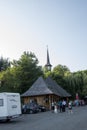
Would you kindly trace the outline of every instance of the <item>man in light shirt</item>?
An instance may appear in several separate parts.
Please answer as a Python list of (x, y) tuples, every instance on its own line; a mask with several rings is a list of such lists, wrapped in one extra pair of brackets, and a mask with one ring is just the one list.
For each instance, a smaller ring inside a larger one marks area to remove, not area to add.
[(65, 112), (66, 105), (66, 101), (64, 99), (62, 102), (62, 112)]

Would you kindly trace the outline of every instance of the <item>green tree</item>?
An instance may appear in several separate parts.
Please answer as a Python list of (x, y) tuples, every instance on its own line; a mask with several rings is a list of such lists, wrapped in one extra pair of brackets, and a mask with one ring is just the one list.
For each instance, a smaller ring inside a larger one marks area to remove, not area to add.
[(34, 53), (30, 52), (31, 53), (27, 52), (24, 52), (20, 59), (17, 61), (16, 60), (14, 65), (13, 63), (14, 70), (15, 68), (16, 78), (17, 78), (19, 83), (20, 83), (19, 88), (20, 93), (22, 93), (29, 89), (29, 88), (40, 75), (43, 75), (42, 68), (41, 66), (38, 66), (38, 62), (39, 63), (37, 58), (36, 57)]
[(66, 76), (65, 80), (66, 84), (67, 91), (71, 94), (74, 99), (76, 94), (75, 85), (76, 87), (75, 77), (73, 73), (69, 74), (71, 75)]
[(82, 72), (83, 74), (83, 84), (82, 91), (82, 95), (83, 97), (87, 96), (87, 70)]
[(59, 65), (61, 64), (57, 65), (57, 66), (53, 68), (53, 72), (57, 75), (59, 75), (63, 77), (63, 76), (67, 76), (70, 72), (69, 68), (67, 66), (63, 65)]
[(5, 92), (3, 91), (8, 92), (12, 92), (13, 91), (14, 93), (14, 80), (15, 82), (14, 78), (13, 73), (12, 73), (10, 68), (5, 71), (2, 71), (0, 74), (0, 82), (1, 80), (0, 92)]
[(76, 94), (77, 93), (78, 93), (80, 98), (83, 98), (86, 93), (87, 87), (86, 88), (87, 84), (87, 74), (85, 73), (83, 72), (85, 71), (79, 71), (72, 73), (66, 77), (66, 83), (68, 87), (69, 92), (71, 93), (74, 98), (75, 98)]
[(5, 91), (16, 92), (23, 93), (27, 90), (29, 89), (29, 88), (39, 76), (43, 75), (42, 68), (41, 66), (38, 66), (38, 62), (39, 63), (37, 58), (36, 57), (34, 53), (30, 52), (31, 53), (27, 52), (24, 52), (20, 59), (16, 61), (17, 60), (13, 60), (12, 65), (13, 66), (2, 73), (1, 72), (0, 77), (2, 84), (0, 89), (1, 91)]
[(57, 65), (57, 66), (53, 68), (52, 74), (51, 74), (53, 79), (60, 85), (65, 89), (66, 89), (66, 86), (65, 77), (70, 74), (70, 71), (67, 66), (63, 65)]
[(0, 59), (0, 72), (4, 70), (5, 71), (9, 66), (10, 68), (10, 63), (7, 57), (7, 59), (6, 59), (2, 57)]

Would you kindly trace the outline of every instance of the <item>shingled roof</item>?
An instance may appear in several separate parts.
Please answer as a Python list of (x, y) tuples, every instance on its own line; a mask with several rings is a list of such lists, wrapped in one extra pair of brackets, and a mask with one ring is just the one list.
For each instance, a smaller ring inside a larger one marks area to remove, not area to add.
[(61, 97), (67, 97), (72, 96), (70, 94), (65, 91), (67, 90), (65, 90), (58, 85), (55, 81), (50, 78), (48, 78), (45, 80), (41, 77), (39, 77), (36, 81), (26, 92), (21, 95), (22, 97), (31, 96), (36, 96), (49, 94), (53, 94), (57, 95)]
[(56, 83), (57, 82), (52, 79), (53, 78), (48, 77), (45, 81), (49, 89), (55, 94), (62, 97), (70, 97), (71, 95), (64, 89)]

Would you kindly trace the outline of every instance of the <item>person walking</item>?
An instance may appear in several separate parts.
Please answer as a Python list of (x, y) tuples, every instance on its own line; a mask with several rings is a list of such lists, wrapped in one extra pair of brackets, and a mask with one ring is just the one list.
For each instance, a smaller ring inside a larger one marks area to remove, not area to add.
[(66, 102), (67, 101), (63, 100), (62, 105), (62, 112), (65, 112), (66, 106)]
[(55, 106), (54, 102), (52, 102), (51, 107), (52, 112), (54, 112), (54, 106)]
[(68, 104), (69, 114), (73, 113), (72, 112), (72, 104), (71, 100)]
[(54, 109), (54, 113), (58, 113), (57, 106), (55, 103)]
[(62, 112), (62, 101), (60, 99), (59, 104), (58, 102), (60, 112)]

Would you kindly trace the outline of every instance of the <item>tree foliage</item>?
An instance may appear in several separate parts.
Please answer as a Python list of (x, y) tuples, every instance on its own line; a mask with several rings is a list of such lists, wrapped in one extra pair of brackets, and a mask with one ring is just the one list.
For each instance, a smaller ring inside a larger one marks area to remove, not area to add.
[(13, 67), (8, 70), (3, 74), (1, 75), (3, 75), (1, 80), (3, 81), (2, 87), (7, 91), (14, 91), (22, 93), (29, 89), (29, 88), (40, 75), (44, 75), (43, 74), (41, 66), (38, 66), (38, 60), (35, 55), (34, 53), (30, 52), (31, 53), (27, 52), (24, 52), (20, 59), (18, 61), (14, 60), (12, 63)]
[[(54, 67), (52, 71), (44, 71), (44, 67), (42, 70), (42, 66), (39, 66), (38, 64), (39, 62), (37, 58), (34, 53), (30, 52), (24, 52), (21, 56), (19, 60), (12, 60), (14, 61), (10, 62), (7, 57), (7, 59), (5, 59), (1, 57), (0, 62), (0, 92), (5, 92), (3, 91), (10, 92), (16, 92), (23, 93), (30, 88), (32, 84), (36, 81), (39, 76), (44, 76), (45, 78), (49, 76), (53, 78), (57, 83), (71, 94), (74, 99), (77, 92), (78, 93), (80, 98), (84, 98), (82, 97), (87, 96), (87, 70), (74, 72), (72, 73), (67, 66), (63, 65), (58, 65)], [(12, 66), (9, 65), (12, 64)]]
[(58, 75), (63, 76), (61, 77), (68, 75), (66, 74), (70, 73), (70, 71), (68, 67), (64, 65), (59, 65), (61, 64), (57, 65), (58, 66), (54, 67), (53, 72), (57, 74), (55, 75)]
[(6, 59), (2, 57), (0, 59), (0, 72), (6, 70), (9, 66), (10, 68), (10, 63), (7, 57), (7, 59)]
[(66, 77), (66, 86), (68, 86), (68, 89), (70, 93), (71, 93), (74, 98), (77, 92), (78, 93), (80, 98), (83, 98), (86, 94), (87, 96), (87, 90), (86, 92), (87, 88), (86, 85), (87, 87), (87, 74), (83, 71), (78, 71), (74, 73), (72, 73)]
[(57, 65), (57, 66), (53, 68), (53, 70), (49, 73), (50, 72), (46, 73), (45, 74), (46, 78), (47, 76), (51, 76), (58, 84), (71, 94), (74, 99), (76, 97), (76, 93), (78, 93), (80, 98), (83, 98), (86, 94), (87, 96), (87, 70), (83, 71), (71, 72), (70, 71), (67, 66), (63, 65)]
[(63, 65), (57, 65), (57, 66), (53, 68), (52, 75), (52, 77), (55, 81), (56, 79), (56, 82), (64, 88), (65, 88), (65, 84), (66, 86), (65, 81), (65, 77), (70, 74), (70, 71), (67, 66)]

